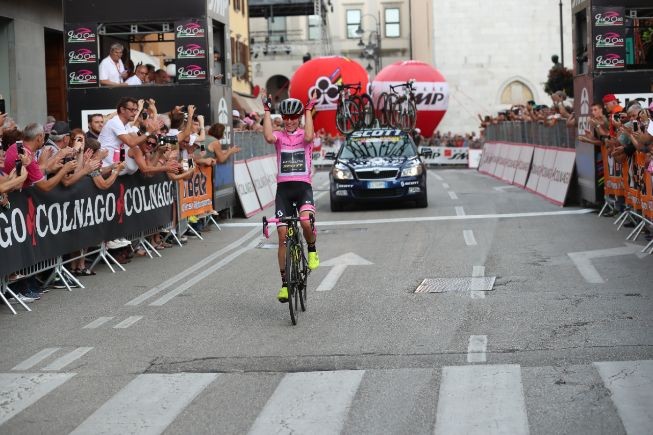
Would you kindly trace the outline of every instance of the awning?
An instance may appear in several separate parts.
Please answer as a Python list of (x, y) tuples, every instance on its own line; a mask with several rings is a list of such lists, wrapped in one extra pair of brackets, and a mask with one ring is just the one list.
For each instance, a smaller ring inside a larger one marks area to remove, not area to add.
[(247, 114), (255, 112), (261, 115), (264, 111), (261, 99), (250, 96), (246, 96), (237, 92), (233, 92), (232, 105), (237, 109)]

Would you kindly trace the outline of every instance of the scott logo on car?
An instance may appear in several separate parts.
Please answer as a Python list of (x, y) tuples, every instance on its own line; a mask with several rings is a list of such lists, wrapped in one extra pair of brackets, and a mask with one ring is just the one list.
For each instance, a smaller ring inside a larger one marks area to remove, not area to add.
[(377, 137), (392, 136), (396, 136), (404, 134), (402, 130), (398, 129), (372, 129), (370, 130), (363, 130), (355, 131), (350, 135), (353, 137)]

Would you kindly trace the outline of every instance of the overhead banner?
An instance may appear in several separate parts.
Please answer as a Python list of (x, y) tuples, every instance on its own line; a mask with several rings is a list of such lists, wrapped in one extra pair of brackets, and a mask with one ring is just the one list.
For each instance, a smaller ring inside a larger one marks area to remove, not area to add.
[(199, 166), (199, 171), (196, 171), (189, 180), (179, 180), (178, 185), (180, 200), (181, 219), (185, 219), (191, 216), (203, 215), (209, 213), (213, 210), (213, 196), (212, 173), (212, 167)]
[(419, 148), (419, 152), (424, 155), (423, 160), (425, 164), (450, 165), (468, 165), (469, 157), (469, 148), (439, 147), (430, 147), (424, 146)]
[(67, 23), (64, 29), (64, 44), (66, 68), (66, 80), (68, 87), (95, 87), (99, 86), (99, 62), (98, 47), (96, 31), (97, 23), (93, 23), (71, 24)]
[(4, 258), (0, 264), (0, 273), (4, 276), (43, 261), (93, 246), (97, 246), (104, 241), (112, 240), (167, 224), (172, 221), (172, 206), (175, 196), (172, 182), (163, 174), (148, 178), (136, 173), (135, 175), (122, 176), (107, 190), (98, 190), (90, 178), (86, 177), (68, 188), (59, 186), (46, 193), (33, 187), (9, 194), (11, 207), (0, 212), (0, 246)]

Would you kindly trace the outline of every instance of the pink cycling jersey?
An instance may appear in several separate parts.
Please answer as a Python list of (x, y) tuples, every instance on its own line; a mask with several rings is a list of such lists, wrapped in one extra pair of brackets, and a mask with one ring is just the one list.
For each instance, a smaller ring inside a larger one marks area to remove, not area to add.
[(311, 174), (312, 160), (312, 154), (313, 142), (304, 142), (304, 130), (299, 128), (291, 133), (284, 131), (274, 131), (273, 133), (276, 139), (275, 145), (277, 156), (277, 164), (278, 168), (277, 179), (277, 183), (293, 181), (302, 181), (311, 184), (312, 180)]

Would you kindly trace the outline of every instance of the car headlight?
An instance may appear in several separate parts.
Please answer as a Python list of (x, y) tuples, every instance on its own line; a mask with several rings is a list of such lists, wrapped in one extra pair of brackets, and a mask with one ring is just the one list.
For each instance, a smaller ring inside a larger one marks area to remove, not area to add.
[(404, 168), (401, 173), (401, 176), (404, 177), (418, 176), (422, 174), (423, 170), (423, 167), (418, 164), (416, 165)]
[(352, 173), (350, 169), (345, 165), (341, 164), (337, 164), (333, 166), (332, 174), (334, 179), (337, 180), (350, 180), (354, 178)]

